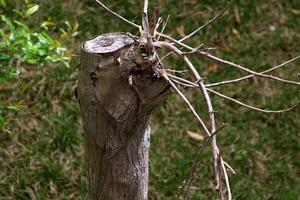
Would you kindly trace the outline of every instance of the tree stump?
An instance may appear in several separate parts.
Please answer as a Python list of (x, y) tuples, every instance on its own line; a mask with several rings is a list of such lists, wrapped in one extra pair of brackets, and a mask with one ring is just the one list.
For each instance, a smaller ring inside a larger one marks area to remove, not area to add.
[(140, 62), (141, 58), (139, 52), (138, 41), (130, 35), (123, 33), (111, 33), (109, 34), (101, 35), (87, 41), (82, 45), (81, 60), (81, 66), (78, 79), (77, 93), (83, 120), (86, 141), (85, 150), (88, 174), (88, 195), (87, 199), (92, 200), (128, 200), (140, 200), (147, 199), (148, 185), (148, 171), (150, 136), (149, 118), (152, 110), (164, 100), (170, 93), (170, 88), (166, 81), (156, 76), (153, 69), (154, 63), (149, 66)]

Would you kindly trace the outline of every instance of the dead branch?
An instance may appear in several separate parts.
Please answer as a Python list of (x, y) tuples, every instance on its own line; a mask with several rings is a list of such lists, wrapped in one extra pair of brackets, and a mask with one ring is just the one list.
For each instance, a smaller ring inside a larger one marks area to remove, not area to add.
[(259, 73), (242, 66), (229, 61), (227, 61), (212, 55), (206, 52), (200, 52), (200, 54), (215, 61), (219, 63), (225, 64), (236, 68), (246, 72), (252, 75), (257, 76), (264, 78), (266, 78), (276, 80), (283, 83), (287, 83), (289, 84), (296, 85), (300, 86), (300, 82), (298, 82), (287, 80), (277, 77), (271, 75), (267, 75), (262, 73)]
[[(226, 81), (222, 81), (217, 83), (207, 84), (206, 87), (213, 87), (229, 84), (239, 82), (256, 76), (253, 74), (252, 74), (250, 75), (235, 79)], [(277, 69), (287, 65), (295, 61), (300, 58), (300, 55), (297, 56), (292, 58), (293, 59), (288, 60), (285, 62), (281, 64), (269, 69), (262, 72), (259, 73), (261, 74), (265, 74), (269, 72), (273, 71)]]
[(224, 162), (222, 158), (220, 158), (221, 160), (222, 171), (223, 171), (226, 184), (228, 196), (228, 200), (231, 200), (232, 198), (230, 183), (226, 167), (225, 166)]
[[(298, 104), (286, 109), (280, 110), (268, 110), (249, 105), (220, 93), (210, 88), (227, 84), (236, 83), (250, 78), (255, 76), (280, 82), (299, 86), (300, 82), (283, 79), (272, 75), (267, 74), (292, 62), (300, 58), (300, 55), (285, 62), (262, 72), (257, 72), (235, 63), (217, 57), (205, 51), (211, 48), (203, 49), (204, 43), (195, 48), (188, 45), (183, 42), (189, 39), (225, 14), (231, 3), (229, 0), (227, 4), (217, 15), (189, 34), (181, 39), (177, 40), (163, 33), (167, 25), (170, 16), (168, 16), (162, 27), (161, 32), (157, 32), (163, 19), (157, 16), (150, 28), (149, 25), (148, 14), (149, 0), (144, 0), (144, 6), (142, 14), (142, 26), (138, 25), (121, 16), (104, 5), (100, 0), (96, 0), (98, 4), (110, 13), (130, 25), (138, 28), (140, 32), (139, 45), (138, 47), (141, 52), (143, 59), (142, 64), (148, 63), (147, 66), (151, 66), (158, 78), (163, 77), (173, 89), (188, 106), (190, 110), (197, 120), (200, 125), (208, 136), (204, 143), (200, 147), (196, 157), (195, 158), (187, 179), (183, 186), (185, 200), (189, 199), (189, 192), (195, 170), (199, 161), (201, 153), (210, 140), (212, 141), (215, 180), (217, 189), (219, 194), (219, 199), (224, 200), (222, 185), (221, 174), (224, 177), (227, 189), (228, 199), (232, 199), (230, 184), (227, 170), (234, 174), (235, 173), (231, 166), (224, 161), (220, 155), (219, 149), (217, 145), (216, 136), (219, 131), (225, 127), (221, 127), (217, 131), (213, 107), (209, 93), (210, 92), (224, 99), (229, 100), (241, 106), (257, 111), (267, 113), (281, 113), (289, 111), (296, 107)], [(203, 57), (219, 63), (228, 65), (247, 73), (248, 75), (236, 79), (217, 82), (218, 83), (205, 84), (201, 76), (187, 56), (190, 54), (197, 54)], [(208, 110), (210, 122), (210, 131), (207, 127), (196, 111), (191, 103), (180, 90), (179, 86), (191, 88), (199, 88), (204, 98)], [(176, 54), (184, 61), (195, 78), (195, 82), (190, 81), (167, 73), (168, 69), (164, 69), (162, 61), (173, 53)], [(158, 47), (171, 51), (160, 59), (157, 52)], [(133, 76), (129, 75), (128, 80), (129, 84), (133, 85)], [(177, 47), (183, 48), (187, 51), (184, 52)], [(167, 41), (160, 41), (161, 38)]]
[[(181, 51), (171, 44), (166, 42), (157, 42), (153, 43), (159, 47), (161, 47), (166, 48), (172, 51), (182, 58), (188, 66), (191, 71), (196, 79), (196, 82), (199, 86), (206, 102), (209, 114), (210, 119), (211, 133), (215, 132), (216, 130), (216, 126), (213, 107), (207, 89), (204, 84), (203, 80), (189, 59), (184, 55), (182, 51)], [(224, 199), (223, 194), (221, 186), (221, 177), (219, 171), (219, 163), (218, 161), (220, 157), (216, 139), (215, 135), (212, 139), (213, 154), (214, 164), (215, 176), (216, 186), (216, 190), (218, 190), (220, 199)]]
[(224, 165), (226, 166), (229, 171), (233, 174), (236, 174), (235, 170), (226, 162), (223, 160)]
[(143, 11), (146, 16), (148, 12), (148, 0), (144, 0), (144, 10)]
[(197, 88), (195, 86), (181, 82), (173, 78), (171, 78), (172, 81), (176, 83), (180, 86), (183, 86), (184, 88), (188, 87), (186, 88)]
[(212, 23), (218, 19), (222, 16), (223, 16), (226, 11), (227, 11), (231, 4), (231, 1), (228, 1), (227, 4), (216, 16), (209, 20), (201, 26), (192, 32), (188, 35), (180, 39), (179, 41), (182, 42), (188, 39), (189, 39), (199, 32)]
[(207, 127), (201, 118), (197, 113), (194, 108), (189, 101), (185, 96), (176, 86), (168, 76), (166, 72), (165, 71), (161, 73), (161, 75), (172, 87), (175, 91), (183, 100), (188, 106), (191, 111), (198, 121), (207, 135), (210, 136), (211, 134)]
[(213, 133), (201, 144), (196, 156), (193, 161), (193, 163), (191, 168), (189, 171), (188, 176), (185, 181), (183, 186), (182, 187), (182, 188), (184, 192), (184, 199), (187, 200), (189, 199), (189, 193), (191, 184), (192, 186), (193, 175), (198, 165), (200, 158), (201, 155), (203, 151), (213, 137), (217, 134), (227, 126), (227, 124), (223, 124), (221, 127), (216, 130), (217, 131)]
[[(237, 104), (250, 109), (261, 112), (266, 113), (282, 113), (290, 111), (296, 107), (297, 107), (299, 103), (296, 104), (286, 109), (278, 110), (269, 110), (258, 108), (254, 106), (249, 105), (242, 102), (233, 98), (227, 96), (209, 88), (207, 88), (208, 91), (219, 96), (220, 97), (224, 99), (229, 100)], [(168, 75), (173, 79), (174, 79), (173, 81), (182, 86), (187, 87), (195, 88), (199, 87), (198, 85), (192, 82), (187, 80), (173, 75)]]
[[(170, 15), (168, 15), (166, 21), (164, 23), (162, 28), (161, 33), (163, 33), (168, 23)], [(157, 41), (159, 41), (161, 36), (162, 35), (158, 35)], [(155, 31), (155, 36), (157, 34)]]
[(142, 27), (128, 20), (115, 12), (110, 9), (99, 0), (96, 0), (97, 3), (110, 13), (118, 18), (131, 25), (139, 29), (140, 30), (141, 28)]
[(247, 108), (251, 108), (250, 109), (265, 113), (282, 113), (290, 111), (296, 107), (297, 107), (299, 103), (296, 104), (289, 108), (281, 110), (267, 110), (263, 109), (248, 105), (244, 103), (232, 98), (220, 93), (208, 88), (207, 90), (212, 93), (217, 95), (223, 98), (231, 101)]
[[(287, 80), (277, 77), (256, 72), (240, 65), (217, 57), (210, 54), (206, 52), (202, 51), (196, 51), (197, 52), (204, 57), (212, 60), (219, 63), (228, 65), (236, 68), (246, 72), (252, 75), (257, 76), (264, 78), (272, 79), (280, 82), (289, 84), (296, 85), (300, 86), (300, 82), (298, 82)], [(166, 39), (172, 42), (191, 51), (195, 51), (195, 49), (195, 48), (189, 46), (169, 36), (160, 33), (161, 36)]]

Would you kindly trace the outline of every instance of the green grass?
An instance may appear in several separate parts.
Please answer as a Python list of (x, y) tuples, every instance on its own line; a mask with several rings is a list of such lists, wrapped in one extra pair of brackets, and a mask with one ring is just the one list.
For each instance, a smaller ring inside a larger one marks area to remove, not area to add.
[[(80, 34), (75, 40), (66, 41), (71, 49), (76, 52), (70, 69), (63, 66), (49, 66), (37, 69), (30, 66), (26, 67), (27, 71), (11, 82), (11, 89), (1, 90), (0, 101), (22, 102), (22, 112), (6, 114), (10, 124), (11, 133), (0, 133), (0, 200), (17, 199), (85, 199), (86, 186), (82, 131), (79, 109), (73, 90), (79, 63), (80, 44), (91, 36), (109, 32), (122, 31), (137, 32), (133, 28), (129, 27), (100, 9), (93, 0), (37, 1), (41, 6), (41, 11), (31, 23), (35, 24), (50, 17), (58, 24), (50, 30), (56, 35), (65, 21), (78, 21)], [(218, 139), (224, 159), (232, 165), (238, 174), (231, 177), (234, 200), (261, 200), (269, 199), (280, 200), (298, 200), (300, 191), (300, 126), (299, 107), (289, 113), (267, 115), (248, 110), (213, 96), (213, 102), (217, 112), (218, 125), (226, 121), (230, 125), (220, 135)], [(236, 0), (225, 16), (194, 38), (189, 44), (196, 45), (202, 43), (217, 47), (216, 55), (248, 66), (254, 70), (260, 71), (298, 54), (300, 50), (300, 5), (298, 0), (255, 0), (240, 1)], [(152, 119), (153, 134), (152, 138), (150, 172), (150, 187), (149, 200), (159, 199), (166, 200), (179, 198), (182, 192), (178, 189), (182, 184), (200, 144), (187, 137), (186, 130), (203, 133), (183, 102), (177, 96), (172, 96), (154, 112)], [(218, 88), (219, 91), (253, 105), (275, 109), (287, 107), (299, 100), (299, 89), (293, 87), (259, 79), (252, 79), (237, 85), (231, 85)], [(170, 15), (171, 19), (165, 32), (179, 38), (178, 28), (188, 33), (203, 23), (221, 9), (225, 1), (191, 0), (186, 1), (172, 0), (154, 1), (152, 6), (159, 2), (162, 16)], [(211, 151), (208, 147), (203, 154), (192, 186), (192, 199), (217, 199), (213, 186), (213, 175)], [(227, 66), (219, 65), (213, 71), (209, 62), (193, 56), (193, 62), (197, 64), (199, 71), (204, 75), (208, 83), (240, 76), (240, 72)], [(138, 23), (141, 15), (137, 11), (142, 9), (142, 1), (114, 1), (110, 0), (105, 2), (126, 17)], [(273, 74), (297, 81), (300, 62), (298, 61)], [(187, 90), (186, 95), (191, 99), (203, 116), (207, 115), (200, 93)], [(182, 63), (172, 57), (167, 64), (178, 69), (183, 69)]]

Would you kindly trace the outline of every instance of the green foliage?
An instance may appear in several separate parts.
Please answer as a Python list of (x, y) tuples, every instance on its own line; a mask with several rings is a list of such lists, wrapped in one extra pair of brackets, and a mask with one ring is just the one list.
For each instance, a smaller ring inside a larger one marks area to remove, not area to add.
[[(33, 16), (39, 9), (39, 4), (30, 4), (28, 0), (24, 2), (25, 9), (13, 9), (13, 13), (9, 12), (10, 13), (0, 15), (0, 24), (2, 28), (0, 31), (0, 86), (9, 87), (9, 80), (16, 78), (22, 69), (22, 68), (30, 66), (41, 67), (48, 63), (62, 63), (69, 68), (69, 63), (73, 52), (67, 50), (63, 43), (65, 39), (74, 37), (78, 34), (77, 29), (78, 27), (75, 23), (74, 27), (70, 22), (65, 22), (67, 30), (61, 29), (61, 34), (57, 39), (51, 36), (49, 32), (48, 33), (49, 26), (53, 26), (56, 24), (48, 20), (40, 23), (42, 24), (38, 26), (33, 26), (28, 22), (34, 20)], [(12, 107), (7, 105), (6, 110), (4, 105), (11, 104), (8, 102), (1, 102), (0, 115), (1, 115), (8, 110)], [(3, 120), (0, 131), (3, 131), (6, 123), (4, 116), (0, 116)], [(5, 1), (1, 0), (0, 3), (4, 10), (7, 6)]]
[(6, 4), (5, 0), (0, 0), (0, 6), (4, 6), (2, 7), (6, 6)]
[(70, 55), (65, 47), (61, 43), (61, 41), (53, 38), (46, 32), (49, 23), (43, 22), (41, 26), (37, 28), (32, 28), (26, 24), (26, 20), (28, 20), (31, 15), (38, 11), (39, 7), (37, 4), (27, 4), (25, 10), (14, 10), (17, 15), (13, 17), (9, 17), (4, 15), (0, 15), (0, 19), (1, 23), (4, 28), (0, 30), (0, 40), (1, 38), (0, 47), (1, 73), (0, 80), (11, 78), (15, 77), (19, 72), (18, 66), (12, 66), (12, 64), (17, 65), (27, 64), (39, 66), (43, 65), (47, 62), (63, 62), (67, 66), (69, 66)]
[[(0, 31), (0, 71), (1, 69), (0, 82), (3, 84), (6, 79), (13, 78), (19, 74), (19, 68), (25, 65), (29, 65), (42, 66), (47, 63), (50, 62), (54, 63), (61, 62), (69, 67), (69, 62), (72, 55), (62, 43), (64, 39), (69, 37), (72, 38), (78, 34), (77, 29), (78, 25), (74, 24), (73, 28), (69, 21), (65, 22), (67, 30), (61, 29), (62, 34), (56, 39), (49, 35), (47, 31), (49, 26), (55, 25), (55, 23), (50, 21), (43, 21), (39, 27), (32, 27), (27, 23), (31, 20), (31, 16), (39, 10), (39, 5), (35, 4), (31, 4), (25, 1), (25, 8), (21, 10), (14, 9), (14, 14), (10, 16), (0, 15), (0, 23), (2, 28)], [(0, 4), (5, 7), (6, 5), (5, 1), (1, 0)]]

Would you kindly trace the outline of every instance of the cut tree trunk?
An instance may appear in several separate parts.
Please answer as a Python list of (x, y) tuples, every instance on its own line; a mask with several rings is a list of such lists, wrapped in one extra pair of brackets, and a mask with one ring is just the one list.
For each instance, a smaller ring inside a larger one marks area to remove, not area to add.
[(81, 66), (78, 79), (77, 93), (83, 119), (86, 143), (85, 148), (88, 176), (88, 192), (87, 199), (92, 200), (117, 200), (121, 199), (136, 200), (140, 200), (147, 199), (148, 185), (148, 171), (150, 136), (149, 118), (152, 110), (158, 105), (171, 93), (168, 84), (163, 80), (155, 76), (153, 69), (153, 65), (144, 65), (139, 62), (141, 59), (138, 46), (140, 44), (134, 38), (124, 33), (112, 33), (98, 36), (85, 42), (82, 47), (81, 60)]

